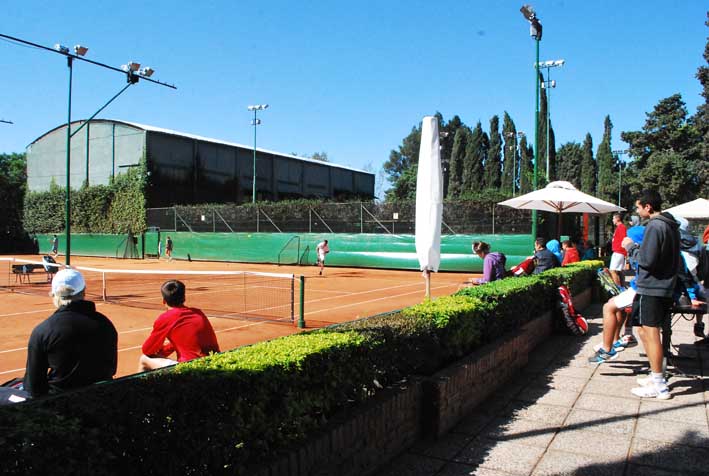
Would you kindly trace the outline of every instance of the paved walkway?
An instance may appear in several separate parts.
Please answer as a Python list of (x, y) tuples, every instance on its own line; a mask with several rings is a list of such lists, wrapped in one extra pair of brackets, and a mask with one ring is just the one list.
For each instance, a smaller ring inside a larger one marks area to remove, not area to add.
[(647, 360), (641, 345), (624, 351), (617, 360), (598, 366), (586, 363), (594, 344), (599, 343), (601, 329), (600, 306), (596, 305), (583, 314), (592, 316), (590, 333), (587, 337), (553, 336), (536, 350), (529, 363), (513, 381), (491, 397), (441, 440), (419, 443), (378, 472), (377, 476), (449, 476), (468, 475), (491, 476), (528, 475), (639, 475), (648, 476), (709, 474), (709, 426), (707, 417), (709, 349), (693, 345), (692, 322), (677, 317), (673, 329), (673, 352), (689, 358), (674, 361), (669, 370), (676, 373), (669, 381), (673, 398), (669, 400), (639, 399), (631, 394), (637, 374), (647, 372)]

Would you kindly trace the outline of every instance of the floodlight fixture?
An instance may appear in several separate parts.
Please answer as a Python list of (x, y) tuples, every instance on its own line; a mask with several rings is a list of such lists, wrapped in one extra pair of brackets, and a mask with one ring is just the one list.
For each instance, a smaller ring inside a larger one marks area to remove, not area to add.
[(520, 9), (520, 11), (527, 20), (530, 21), (534, 20), (536, 18), (536, 14), (532, 6), (528, 4), (524, 4)]
[(54, 47), (55, 50), (63, 54), (69, 54), (69, 48), (63, 45), (59, 44), (55, 44)]
[(132, 61), (130, 61), (127, 65), (130, 70), (130, 71), (135, 72), (139, 71), (141, 65), (140, 64)]
[(77, 56), (85, 56), (88, 50), (88, 47), (86, 47), (79, 45), (75, 45), (74, 47), (74, 51)]
[(260, 105), (251, 105), (247, 106), (247, 109), (250, 111), (264, 110), (268, 108), (270, 106), (267, 104), (262, 104)]
[(150, 67), (145, 67), (140, 70), (141, 77), (142, 76), (147, 77), (151, 77), (154, 73), (154, 69), (153, 69)]

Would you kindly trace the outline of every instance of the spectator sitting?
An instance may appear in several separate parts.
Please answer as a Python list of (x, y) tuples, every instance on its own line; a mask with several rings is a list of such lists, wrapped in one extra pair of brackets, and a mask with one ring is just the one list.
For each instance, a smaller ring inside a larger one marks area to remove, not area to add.
[(73, 269), (63, 269), (55, 274), (51, 285), (54, 304), (58, 308), (52, 315), (33, 330), (29, 340), (26, 371), (23, 383), (25, 389), (32, 397), (36, 397), (64, 390), (85, 386), (99, 381), (111, 379), (116, 372), (117, 366), (117, 332), (110, 320), (105, 316), (97, 311), (94, 302), (85, 300), (85, 282), (82, 274)]
[(561, 262), (563, 258), (563, 255), (561, 250), (561, 246), (559, 241), (555, 239), (551, 239), (553, 240), (549, 240), (546, 244), (546, 248), (557, 257), (558, 261)]
[(564, 251), (563, 259), (561, 265), (563, 266), (580, 261), (579, 253), (574, 243), (570, 240), (566, 240), (562, 243), (562, 247)]
[[(220, 352), (216, 336), (210, 322), (201, 310), (185, 306), (185, 285), (179, 280), (168, 280), (161, 287), (162, 298), (167, 310), (156, 319), (151, 333), (142, 346), (142, 355), (139, 362), (139, 371), (151, 370), (206, 356), (211, 352)], [(174, 352), (176, 352), (176, 361), (168, 357)]]
[(481, 284), (505, 278), (505, 272), (506, 258), (504, 254), (497, 252), (490, 252), (490, 245), (484, 242), (475, 242), (472, 246), (473, 252), (479, 257), (483, 259), (483, 277), (474, 280), (472, 284)]
[(584, 251), (581, 257), (581, 260), (592, 260), (597, 259), (597, 255), (594, 244), (592, 241), (587, 240), (585, 243)]
[(535, 246), (534, 261), (535, 266), (534, 269), (533, 274), (538, 274), (549, 269), (561, 266), (560, 262), (556, 255), (549, 250), (545, 245), (545, 242), (543, 238), (536, 238), (534, 245)]

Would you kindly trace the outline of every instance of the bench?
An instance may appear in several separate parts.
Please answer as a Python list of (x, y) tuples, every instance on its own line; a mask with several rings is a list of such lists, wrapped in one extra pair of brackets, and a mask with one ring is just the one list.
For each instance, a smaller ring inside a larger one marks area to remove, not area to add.
[(25, 282), (30, 284), (30, 275), (34, 273), (35, 270), (40, 270), (46, 273), (46, 281), (50, 282), (57, 269), (56, 267), (49, 267), (45, 268), (45, 266), (40, 264), (17, 264), (12, 266), (12, 273), (15, 274), (15, 280), (21, 283)]

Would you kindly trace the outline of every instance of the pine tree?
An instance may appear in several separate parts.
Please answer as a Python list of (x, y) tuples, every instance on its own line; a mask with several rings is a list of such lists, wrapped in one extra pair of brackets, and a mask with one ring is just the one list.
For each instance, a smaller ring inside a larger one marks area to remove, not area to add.
[(485, 163), (485, 188), (497, 191), (500, 189), (501, 175), (501, 152), (502, 140), (499, 131), (499, 117), (496, 115), (491, 118), (490, 123), (489, 147)]
[(513, 189), (513, 180), (517, 181), (517, 174), (516, 165), (518, 161), (517, 145), (516, 136), (517, 132), (514, 123), (506, 111), (503, 117), (503, 122), (502, 137), (504, 141), (503, 154), (503, 170), (501, 178), (501, 191), (504, 193), (511, 193), (514, 195), (516, 191), (516, 183)]
[(463, 191), (463, 168), (465, 157), (466, 146), (469, 140), (471, 132), (466, 126), (461, 126), (455, 132), (449, 166), (449, 179), (447, 193), (447, 198), (459, 198)]
[(596, 155), (598, 170), (598, 176), (597, 197), (613, 203), (614, 181), (614, 159), (611, 148), (611, 143), (612, 123), (609, 116), (606, 116), (604, 122), (604, 132), (602, 140), (598, 148)]
[(587, 133), (583, 145), (583, 160), (582, 158), (580, 189), (584, 192), (592, 195), (596, 195), (596, 163), (593, 156), (593, 142), (590, 133)]
[(436, 116), (439, 120), (440, 144), (441, 162), (443, 166), (444, 195), (447, 195), (447, 190), (449, 185), (450, 175), (450, 162), (454, 139), (456, 132), (463, 125), (459, 116), (455, 115), (450, 121), (446, 122), (440, 112), (436, 112)]

